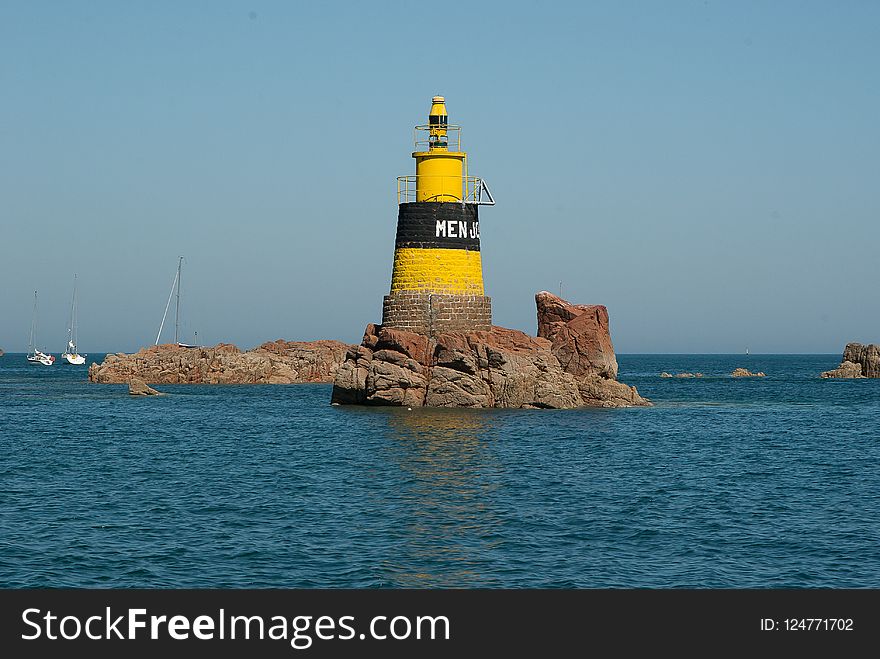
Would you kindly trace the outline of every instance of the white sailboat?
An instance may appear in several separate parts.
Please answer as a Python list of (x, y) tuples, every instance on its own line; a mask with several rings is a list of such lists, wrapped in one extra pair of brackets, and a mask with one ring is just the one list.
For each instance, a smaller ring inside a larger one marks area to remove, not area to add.
[(28, 362), (34, 364), (40, 364), (48, 366), (54, 365), (55, 357), (42, 352), (36, 346), (37, 305), (37, 293), (35, 290), (34, 299), (34, 304), (27, 357)]
[(74, 365), (82, 365), (86, 363), (85, 355), (78, 354), (77, 345), (77, 279), (75, 274), (73, 295), (70, 316), (68, 331), (68, 339), (67, 346), (64, 352), (61, 357), (69, 364)]
[(154, 345), (159, 345), (161, 335), (170, 305), (171, 300), (174, 296), (176, 288), (175, 334), (174, 342), (177, 346), (187, 348), (195, 348), (200, 346), (189, 344), (179, 342), (179, 322), (180, 300), (180, 293), (181, 275), (183, 256), (179, 257), (177, 269), (163, 316)]

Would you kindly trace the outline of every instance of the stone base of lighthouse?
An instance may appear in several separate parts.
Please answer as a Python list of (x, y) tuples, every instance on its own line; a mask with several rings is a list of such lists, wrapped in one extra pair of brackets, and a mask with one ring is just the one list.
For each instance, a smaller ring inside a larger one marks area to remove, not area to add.
[(490, 297), (478, 295), (442, 294), (411, 291), (397, 291), (383, 298), (383, 307), (382, 326), (433, 336), (440, 333), (450, 332), (489, 331), (492, 326)]

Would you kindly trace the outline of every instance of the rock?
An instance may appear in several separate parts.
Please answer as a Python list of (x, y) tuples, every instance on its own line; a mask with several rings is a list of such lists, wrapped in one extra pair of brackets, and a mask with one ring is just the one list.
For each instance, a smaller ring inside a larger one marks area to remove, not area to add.
[(331, 400), (332, 404), (359, 404), (438, 407), (571, 408), (586, 405), (601, 407), (622, 407), (651, 404), (634, 389), (616, 381), (617, 365), (608, 331), (608, 318), (604, 306), (573, 306), (547, 292), (535, 296), (538, 307), (539, 337), (531, 337), (520, 331), (495, 326), (489, 331), (453, 332), (430, 336), (368, 324), (362, 344), (349, 349), (337, 371)]
[(341, 404), (395, 405), (409, 407), (464, 407), (547, 408), (576, 407), (582, 404), (576, 379), (563, 371), (549, 349), (549, 342), (514, 330), (495, 327), (490, 332), (444, 333), (432, 338), (417, 333), (368, 326), (364, 344), (350, 349), (337, 372), (331, 402)]
[(693, 373), (685, 372), (681, 373), (679, 373), (674, 376), (677, 378), (693, 378), (695, 377)]
[(590, 377), (580, 382), (580, 393), (586, 405), (601, 407), (619, 407), (650, 406), (651, 402), (640, 396), (634, 386), (630, 386), (615, 380), (598, 377)]
[(673, 375), (667, 372), (662, 372), (660, 375), (661, 378), (672, 378), (673, 376)]
[(736, 378), (743, 377), (766, 377), (766, 374), (762, 372), (753, 373), (746, 369), (741, 367), (736, 369), (732, 372), (731, 376)]
[(605, 306), (597, 305), (573, 305), (545, 290), (536, 294), (538, 325), (538, 335), (551, 341), (552, 351), (565, 371), (576, 376), (590, 376), (595, 375), (616, 380), (618, 367), (610, 337), (608, 313)]
[(824, 372), (820, 374), (820, 378), (862, 378), (866, 377), (862, 373), (862, 364), (846, 360), (844, 360), (837, 369)]
[(847, 361), (860, 364), (862, 376), (870, 378), (876, 378), (880, 377), (880, 346), (873, 344), (869, 344), (865, 345), (857, 343), (848, 343), (843, 354), (842, 363)]
[(129, 395), (137, 396), (165, 395), (160, 392), (150, 387), (142, 380), (138, 378), (131, 378), (129, 385)]
[(332, 382), (350, 346), (336, 341), (290, 342), (280, 340), (266, 343), (252, 350), (243, 352), (233, 345), (223, 343), (207, 348), (186, 348), (171, 344), (152, 346), (130, 355), (121, 353), (107, 356), (102, 364), (92, 363), (89, 368), (89, 381), (100, 383), (128, 383), (134, 376), (150, 384), (196, 383), (201, 384), (288, 384), (310, 382)]
[(607, 308), (601, 305), (578, 305), (572, 304), (545, 290), (535, 295), (538, 321), (538, 337), (548, 339), (551, 344), (551, 351), (564, 371), (574, 376), (579, 383), (579, 389), (584, 405), (605, 407), (650, 406), (651, 402), (640, 396), (636, 389), (617, 383), (618, 366), (611, 341)]

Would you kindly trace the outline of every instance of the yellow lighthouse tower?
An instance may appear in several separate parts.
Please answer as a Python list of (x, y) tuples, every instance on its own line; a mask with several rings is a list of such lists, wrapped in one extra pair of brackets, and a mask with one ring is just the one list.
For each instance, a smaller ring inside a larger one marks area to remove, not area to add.
[(482, 179), (468, 175), (467, 154), (461, 150), (460, 126), (449, 124), (444, 96), (434, 96), (432, 102), (428, 124), (416, 126), (414, 132), (416, 175), (398, 177), (398, 223), (390, 294), (384, 298), (382, 325), (432, 335), (440, 332), (486, 330), (491, 329), (491, 300), (484, 295), (482, 272), (478, 210), (479, 205), (494, 205), (494, 200)]

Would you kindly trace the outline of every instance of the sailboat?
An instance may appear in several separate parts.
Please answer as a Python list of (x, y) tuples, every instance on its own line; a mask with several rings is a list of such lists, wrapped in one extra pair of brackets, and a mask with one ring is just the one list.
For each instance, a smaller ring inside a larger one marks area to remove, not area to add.
[(185, 348), (196, 348), (200, 346), (183, 343), (179, 341), (179, 322), (181, 272), (182, 268), (183, 256), (179, 257), (177, 270), (174, 278), (169, 296), (157, 336), (154, 345), (158, 345), (171, 302), (176, 290), (175, 332), (174, 342), (177, 346)]
[(66, 350), (61, 356), (68, 363), (72, 365), (84, 365), (86, 360), (84, 355), (78, 354), (77, 347), (77, 280), (75, 275), (74, 282), (74, 286), (68, 331), (68, 340)]
[(35, 290), (34, 299), (34, 304), (27, 357), (28, 363), (39, 364), (49, 366), (53, 365), (55, 361), (55, 357), (42, 352), (36, 348), (36, 335), (37, 313), (37, 293)]

